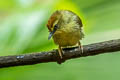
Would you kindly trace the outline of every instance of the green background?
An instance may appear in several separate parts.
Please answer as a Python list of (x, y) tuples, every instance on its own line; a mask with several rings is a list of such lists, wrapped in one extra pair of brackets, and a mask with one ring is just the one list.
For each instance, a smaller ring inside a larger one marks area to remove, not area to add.
[[(3, 56), (19, 54), (28, 54), (34, 52), (48, 51), (57, 48), (57, 47), (53, 42), (53, 40), (48, 41), (48, 33), (49, 35), (46, 25), (48, 20), (51, 14), (55, 11), (59, 9), (67, 9), (72, 11), (76, 13), (81, 17), (84, 24), (84, 28), (85, 38), (81, 41), (84, 45), (103, 41), (115, 39), (119, 39), (120, 37), (120, 0), (0, 0), (0, 56)], [(119, 80), (120, 78), (120, 61), (119, 63), (120, 57), (120, 52), (115, 52), (119, 54), (106, 54), (75, 59), (66, 61), (66, 62), (61, 65), (59, 65), (56, 63), (45, 63), (27, 66), (12, 67), (8, 68), (4, 68), (0, 69), (0, 80)]]

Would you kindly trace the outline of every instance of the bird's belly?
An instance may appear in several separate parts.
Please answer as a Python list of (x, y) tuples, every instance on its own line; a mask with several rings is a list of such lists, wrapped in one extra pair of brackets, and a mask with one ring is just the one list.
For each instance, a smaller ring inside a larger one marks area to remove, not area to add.
[(58, 32), (54, 34), (53, 37), (55, 43), (63, 47), (76, 45), (79, 41), (81, 39), (80, 36), (80, 32), (68, 33), (62, 32)]

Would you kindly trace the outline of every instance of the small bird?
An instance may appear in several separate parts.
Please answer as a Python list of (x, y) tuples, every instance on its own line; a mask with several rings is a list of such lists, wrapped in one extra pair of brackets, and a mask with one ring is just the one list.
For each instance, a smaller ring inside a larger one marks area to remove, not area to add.
[(58, 10), (54, 12), (51, 16), (48, 21), (47, 27), (48, 27), (50, 33), (48, 37), (48, 41), (52, 36), (53, 38), (53, 39), (55, 43), (55, 44), (59, 45), (58, 49), (59, 55), (62, 60), (63, 56), (63, 52), (62, 48), (65, 47), (73, 46), (77, 44), (79, 45), (79, 48), (82, 52), (83, 54), (83, 47), (81, 45), (80, 41), (84, 36), (83, 30), (82, 29), (83, 25), (81, 20), (78, 15), (73, 12), (69, 10)]

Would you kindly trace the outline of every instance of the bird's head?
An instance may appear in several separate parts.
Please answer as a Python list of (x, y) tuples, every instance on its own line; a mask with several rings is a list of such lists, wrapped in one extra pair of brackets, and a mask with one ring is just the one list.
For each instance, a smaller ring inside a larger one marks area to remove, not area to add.
[(56, 12), (52, 14), (52, 15), (48, 21), (47, 27), (48, 27), (50, 33), (48, 37), (48, 40), (52, 37), (55, 32), (60, 28), (60, 25), (62, 17), (61, 13), (58, 11), (56, 11)]

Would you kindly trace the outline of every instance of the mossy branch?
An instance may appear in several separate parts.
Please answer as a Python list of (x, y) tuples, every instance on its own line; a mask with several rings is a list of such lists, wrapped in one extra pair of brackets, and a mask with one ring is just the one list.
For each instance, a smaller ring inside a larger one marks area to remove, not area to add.
[(62, 63), (66, 61), (67, 60), (77, 58), (89, 56), (92, 56), (105, 53), (109, 53), (113, 52), (120, 51), (120, 39), (115, 39), (117, 40), (112, 40), (103, 42), (95, 43), (87, 45), (84, 45), (83, 47), (83, 51), (82, 55), (81, 52), (78, 47), (75, 47), (63, 49), (64, 53), (63, 55), (63, 59), (61, 60), (58, 54), (58, 51), (56, 50), (54, 50), (46, 52), (31, 53), (29, 54), (16, 55), (10, 56), (1, 56), (0, 59), (0, 68), (9, 67), (17, 66), (28, 65), (36, 64), (40, 63), (53, 62)]

